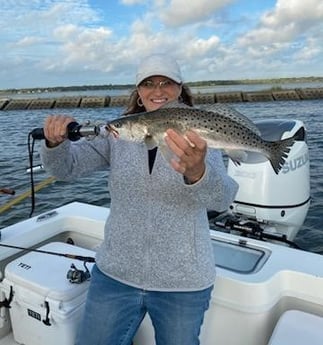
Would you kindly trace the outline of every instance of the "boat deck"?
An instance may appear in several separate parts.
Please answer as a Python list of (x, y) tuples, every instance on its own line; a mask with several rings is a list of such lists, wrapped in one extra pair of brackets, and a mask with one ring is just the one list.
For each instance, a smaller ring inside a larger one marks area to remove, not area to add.
[[(253, 345), (267, 345), (275, 327), (281, 316), (288, 310), (296, 310), (323, 318), (323, 256), (267, 242), (262, 242), (216, 231), (210, 230), (211, 237), (218, 257), (217, 275), (209, 310), (207, 311), (201, 334), (201, 344), (206, 345), (217, 344), (240, 345), (244, 344)], [(2, 243), (13, 243), (18, 246), (37, 247), (49, 242), (56, 241), (66, 242), (71, 239), (78, 246), (93, 250), (103, 240), (104, 223), (110, 211), (106, 208), (78, 203), (73, 203), (57, 209), (52, 213), (47, 213), (2, 230)], [(154, 345), (153, 329), (149, 317), (146, 317), (135, 339), (135, 344), (146, 345)], [(17, 249), (3, 248), (0, 253), (1, 272), (6, 264), (19, 254)], [(5, 323), (0, 314), (0, 345), (16, 345), (11, 334), (7, 334), (4, 327), (1, 332), (1, 322)]]

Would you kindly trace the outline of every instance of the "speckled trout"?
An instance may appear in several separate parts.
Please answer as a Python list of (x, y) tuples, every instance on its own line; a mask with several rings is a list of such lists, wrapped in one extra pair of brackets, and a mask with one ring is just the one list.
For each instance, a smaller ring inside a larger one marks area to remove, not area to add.
[(171, 128), (183, 135), (189, 130), (193, 130), (203, 138), (207, 143), (208, 147), (224, 150), (234, 162), (239, 164), (244, 161), (248, 152), (256, 152), (265, 156), (270, 162), (276, 174), (278, 174), (284, 163), (293, 144), (297, 137), (297, 132), (293, 137), (276, 141), (267, 141), (261, 138), (260, 132), (254, 123), (245, 116), (232, 108), (225, 105), (221, 105), (215, 104), (209, 107), (198, 108), (194, 107), (190, 107), (178, 102), (172, 102), (154, 111), (139, 113), (122, 117), (111, 121), (107, 125), (107, 130), (117, 138), (138, 142), (145, 142), (148, 149), (158, 146), (165, 149), (166, 144), (164, 139), (166, 130)]

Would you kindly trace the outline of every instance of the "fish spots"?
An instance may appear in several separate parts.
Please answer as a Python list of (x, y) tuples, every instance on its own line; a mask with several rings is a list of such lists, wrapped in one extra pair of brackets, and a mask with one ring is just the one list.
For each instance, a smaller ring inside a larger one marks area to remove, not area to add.
[[(258, 128), (247, 118), (233, 109), (222, 106), (212, 106), (212, 111), (188, 107), (180, 104), (166, 106), (152, 112), (129, 115), (127, 117), (109, 122), (108, 127), (112, 134), (117, 134), (121, 138), (128, 140), (140, 142), (153, 142), (158, 145), (167, 128), (174, 128), (183, 136), (188, 129), (194, 129), (202, 138), (206, 140), (209, 147), (241, 151), (250, 151), (259, 152), (266, 156), (271, 162), (275, 172), (278, 173), (281, 166), (280, 159), (283, 163), (287, 151), (285, 146), (294, 144), (292, 139), (291, 142), (278, 143), (275, 147), (273, 143), (268, 143), (262, 139)], [(144, 131), (144, 128), (149, 128), (149, 130)]]

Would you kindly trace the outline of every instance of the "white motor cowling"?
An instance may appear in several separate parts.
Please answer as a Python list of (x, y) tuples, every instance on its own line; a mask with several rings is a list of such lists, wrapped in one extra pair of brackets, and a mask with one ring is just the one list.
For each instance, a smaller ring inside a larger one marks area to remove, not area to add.
[(284, 236), (292, 242), (304, 221), (310, 204), (310, 179), (308, 146), (306, 140), (306, 131), (303, 122), (298, 120), (263, 120), (255, 123), (261, 133), (262, 138), (269, 141), (274, 141), (291, 137), (297, 132), (297, 139), (293, 145), (289, 153), (285, 163), (278, 175), (274, 171), (269, 161), (264, 157), (257, 153), (248, 153), (248, 159), (239, 165), (234, 164), (230, 159), (228, 163), (228, 174), (237, 181), (239, 185), (239, 189), (234, 202), (231, 207), (230, 213), (240, 218), (257, 222), (265, 232), (279, 234)]

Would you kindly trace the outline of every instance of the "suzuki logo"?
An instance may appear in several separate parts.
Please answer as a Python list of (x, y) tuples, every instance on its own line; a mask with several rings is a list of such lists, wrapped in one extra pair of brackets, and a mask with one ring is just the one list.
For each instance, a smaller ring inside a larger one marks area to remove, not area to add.
[(307, 164), (309, 160), (309, 156), (308, 153), (306, 153), (304, 154), (289, 161), (288, 161), (283, 165), (282, 169), (282, 173), (286, 174), (292, 171), (294, 171), (302, 167)]

